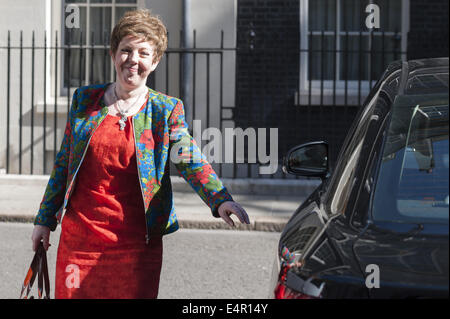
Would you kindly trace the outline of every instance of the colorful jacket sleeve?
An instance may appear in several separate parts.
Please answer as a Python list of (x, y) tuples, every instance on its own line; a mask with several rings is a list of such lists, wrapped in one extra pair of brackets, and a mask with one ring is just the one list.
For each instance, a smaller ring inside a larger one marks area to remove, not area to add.
[(233, 201), (232, 197), (225, 188), (215, 172), (204, 156), (193, 138), (189, 133), (185, 117), (183, 104), (179, 99), (170, 116), (169, 121), (171, 148), (169, 153), (170, 159), (175, 165), (178, 170), (183, 177), (199, 195), (202, 199), (210, 208), (214, 217), (219, 217), (218, 208), (224, 201)]
[(57, 220), (56, 216), (63, 208), (64, 199), (66, 188), (68, 172), (68, 166), (70, 150), (71, 126), (71, 113), (76, 108), (77, 100), (77, 91), (75, 91), (72, 101), (72, 105), (70, 113), (69, 113), (61, 146), (59, 152), (57, 153), (53, 169), (42, 200), (40, 206), (37, 216), (35, 218), (34, 225), (41, 225), (49, 227), (53, 232), (56, 228), (57, 224)]

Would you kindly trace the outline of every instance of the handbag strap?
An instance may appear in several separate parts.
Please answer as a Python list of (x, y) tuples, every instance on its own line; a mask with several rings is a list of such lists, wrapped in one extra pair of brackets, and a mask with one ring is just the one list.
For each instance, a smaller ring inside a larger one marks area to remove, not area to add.
[[(29, 294), (37, 273), (37, 268), (39, 260), (39, 256), (37, 252), (38, 251), (36, 251), (26, 276), (24, 282), (22, 286), (20, 298), (28, 299)], [(25, 296), (23, 296), (25, 290), (26, 292)]]
[[(38, 247), (32, 261), (22, 286), (20, 297), (22, 299), (33, 299), (33, 296), (29, 297), (29, 294), (34, 283), (37, 274), (38, 277), (38, 298), (41, 299), (42, 295), (43, 288), (45, 288), (45, 294), (44, 299), (50, 299), (50, 285), (49, 281), (47, 260), (46, 256), (46, 252), (41, 241)], [(26, 292), (24, 297), (24, 292)]]
[[(39, 272), (39, 276), (41, 279), (43, 276), (43, 281), (44, 285), (45, 293), (44, 299), (50, 299), (50, 287), (48, 271), (48, 267), (46, 253), (45, 249), (42, 246), (42, 252), (41, 261), (40, 266), (41, 264), (41, 268)], [(43, 289), (42, 283), (42, 279), (40, 281), (38, 277), (38, 288), (39, 298), (41, 298)]]
[(45, 266), (43, 270), (45, 287), (45, 297), (46, 299), (50, 299), (50, 285), (48, 269), (47, 258), (45, 253), (44, 255), (44, 266)]

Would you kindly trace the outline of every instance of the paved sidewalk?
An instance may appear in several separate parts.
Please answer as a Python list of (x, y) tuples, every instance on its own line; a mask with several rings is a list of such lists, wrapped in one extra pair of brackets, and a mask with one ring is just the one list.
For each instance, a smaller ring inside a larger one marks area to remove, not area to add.
[[(222, 179), (235, 201), (241, 204), (250, 216), (251, 225), (240, 224), (235, 217), (236, 229), (243, 230), (274, 231), (280, 232), (295, 210), (306, 197), (318, 185), (318, 181), (306, 180), (285, 180), (281, 181), (269, 179), (263, 180), (250, 179), (234, 180)], [(0, 175), (0, 221), (32, 222), (40, 204), (49, 176), (4, 175)], [(186, 228), (209, 229), (233, 229), (220, 219), (212, 217), (210, 210), (199, 197), (182, 178), (172, 177), (176, 213), (181, 227)]]

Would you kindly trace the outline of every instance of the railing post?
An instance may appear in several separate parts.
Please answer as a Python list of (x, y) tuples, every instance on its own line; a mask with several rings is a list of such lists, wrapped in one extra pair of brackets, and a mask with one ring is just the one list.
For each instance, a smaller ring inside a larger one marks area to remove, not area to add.
[(19, 83), (19, 174), (22, 174), (22, 143), (23, 121), (22, 115), (23, 111), (23, 32), (21, 29), (20, 34), (20, 62)]
[(70, 66), (71, 62), (71, 41), (72, 29), (69, 29), (67, 33), (68, 38), (67, 41), (67, 62), (65, 62), (67, 65), (67, 79), (65, 79), (65, 80), (67, 87), (67, 117), (70, 111), (70, 98), (71, 78), (71, 70)]
[(194, 50), (193, 57), (193, 78), (192, 83), (193, 87), (192, 102), (192, 118), (193, 120), (196, 119), (196, 113), (195, 115), (196, 107), (196, 94), (195, 96), (196, 88), (196, 67), (197, 53), (195, 52), (196, 44), (196, 30), (193, 30), (193, 46)]
[(93, 76), (94, 68), (93, 69), (94, 61), (94, 53), (95, 55), (94, 48), (95, 43), (94, 40), (94, 33), (95, 32), (91, 31), (90, 55), (90, 59), (89, 64), (90, 64), (89, 69), (90, 69), (89, 73), (89, 80), (90, 78), (88, 85), (90, 85), (94, 84), (94, 74)]
[(43, 96), (44, 103), (43, 124), (43, 174), (47, 173), (46, 172), (46, 137), (47, 115), (47, 63), (47, 30), (45, 30), (44, 35), (44, 72), (43, 71), (44, 76), (43, 91), (44, 89)]
[(183, 0), (183, 28), (182, 47), (185, 51), (182, 53), (181, 78), (181, 90), (180, 94), (183, 101), (184, 102), (185, 114), (187, 121), (191, 111), (190, 109), (191, 93), (191, 84), (190, 75), (192, 72), (192, 65), (189, 53), (186, 51), (188, 48), (192, 48), (192, 39), (190, 31), (191, 27), (191, 9), (190, 11), (191, 4), (191, 0)]
[(8, 30), (7, 49), (7, 123), (6, 127), (7, 131), (6, 146), (6, 174), (10, 173), (9, 165), (10, 149), (9, 144), (10, 146), (10, 72), (11, 52), (10, 34), (10, 30)]
[(33, 173), (34, 151), (34, 79), (35, 57), (35, 33), (33, 30), (32, 35), (32, 60), (31, 81), (31, 143), (30, 147), (31, 151), (30, 164), (30, 171), (32, 175)]
[[(222, 125), (223, 111), (223, 58), (224, 38), (224, 32), (225, 31), (221, 30), (221, 41), (220, 62), (220, 76), (219, 74), (220, 80), (219, 78), (220, 84), (219, 83), (220, 89), (220, 99), (219, 118), (219, 128), (222, 133), (223, 131), (223, 123)], [(222, 177), (222, 163), (219, 163), (219, 176)], [(223, 154), (223, 148), (220, 153)]]
[(83, 80), (82, 76), (83, 68), (84, 70), (86, 69), (82, 67), (83, 65), (83, 43), (82, 30), (80, 30), (79, 43), (79, 71), (78, 69), (79, 75), (79, 87), (82, 87), (83, 83), (82, 79)]
[(363, 52), (362, 41), (363, 37), (362, 36), (362, 32), (360, 29), (359, 34), (359, 47), (358, 62), (359, 67), (358, 86), (358, 106), (360, 106), (361, 100), (361, 86), (363, 74), (362, 56)]
[(55, 70), (54, 77), (55, 75), (54, 82), (55, 87), (54, 90), (54, 136), (53, 140), (54, 152), (54, 157), (53, 161), (57, 160), (56, 159), (57, 149), (57, 108), (58, 86), (58, 33), (59, 32), (55, 31)]

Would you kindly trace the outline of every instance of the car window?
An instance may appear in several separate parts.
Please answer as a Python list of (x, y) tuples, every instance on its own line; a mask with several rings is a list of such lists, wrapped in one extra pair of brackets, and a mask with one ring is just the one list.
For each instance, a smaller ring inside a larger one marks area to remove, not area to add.
[(391, 75), (374, 88), (373, 92), (359, 117), (353, 130), (349, 134), (335, 170), (333, 176), (330, 186), (328, 205), (331, 214), (342, 214), (351, 208), (352, 195), (356, 196), (357, 185), (361, 182), (363, 172), (357, 171), (360, 169), (364, 170), (366, 165), (361, 165), (361, 158), (367, 159), (373, 146), (373, 142), (376, 137), (381, 126), (382, 119), (388, 113), (399, 85), (400, 69)]
[(449, 153), (448, 94), (425, 94), (423, 95), (415, 95), (399, 96), (396, 101), (384, 148), (375, 191), (372, 212), (375, 221), (427, 222), (448, 223), (449, 211)]

